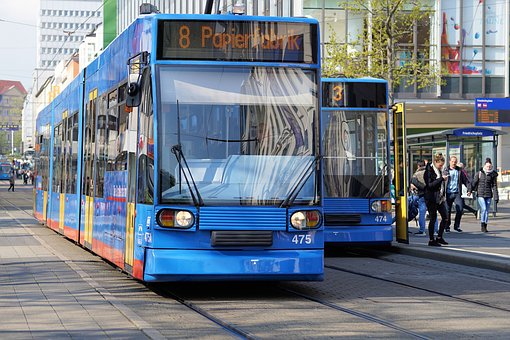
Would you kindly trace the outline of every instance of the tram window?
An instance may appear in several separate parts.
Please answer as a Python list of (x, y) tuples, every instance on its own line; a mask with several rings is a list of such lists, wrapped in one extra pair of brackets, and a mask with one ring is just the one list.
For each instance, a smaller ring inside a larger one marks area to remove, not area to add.
[(115, 158), (118, 152), (117, 150), (118, 128), (118, 112), (116, 107), (112, 107), (114, 108), (109, 108), (107, 113), (108, 119), (107, 127), (108, 131), (107, 148), (108, 148), (107, 153), (107, 160), (106, 171), (115, 171)]
[(85, 195), (90, 196), (94, 196), (93, 173), (93, 164), (95, 153), (95, 148), (93, 147), (95, 144), (96, 112), (96, 99), (95, 95), (97, 90), (93, 90), (89, 94), (91, 98), (87, 104), (87, 107), (85, 117), (85, 134), (84, 153), (84, 157), (83, 188)]
[(68, 192), (74, 194), (76, 193), (76, 186), (78, 162), (78, 112), (75, 112), (72, 117), (72, 125), (71, 154), (70, 171), (71, 181), (70, 188)]
[(153, 106), (151, 84), (149, 72), (145, 71), (143, 76), (141, 104), (139, 108), (139, 138), (143, 143), (141, 149), (140, 147), (138, 162), (138, 202), (140, 203), (153, 204), (154, 184), (154, 158), (153, 129)]
[(117, 150), (115, 158), (115, 169), (118, 171), (127, 169), (127, 158), (126, 151), (127, 153), (128, 131), (128, 115), (125, 111), (125, 105), (121, 104), (118, 108), (118, 127), (117, 146)]
[(61, 154), (61, 130), (62, 124), (58, 124), (54, 129), (53, 148), (53, 170), (52, 187), (52, 191), (56, 193), (60, 192), (60, 186), (61, 166), (60, 162)]
[(121, 103), (125, 101), (126, 96), (125, 91), (126, 93), (126, 84), (124, 84), (120, 86), (118, 90), (118, 103)]
[[(60, 143), (61, 145), (61, 149), (60, 172), (61, 172), (60, 179), (60, 193), (66, 193), (66, 182), (68, 174), (66, 166), (68, 155), (66, 144), (67, 128), (67, 118), (63, 118), (61, 125), (61, 132), (60, 130), (61, 139)], [(64, 113), (64, 117), (68, 116), (67, 115), (67, 109)]]
[(107, 135), (107, 116), (103, 114), (100, 114), (97, 119), (97, 128), (96, 148), (95, 180), (96, 190), (95, 197), (103, 197), (104, 189), (104, 173), (106, 169), (107, 149), (106, 145)]
[(50, 151), (49, 149), (50, 145), (49, 140), (50, 136), (49, 129), (49, 125), (43, 128), (41, 139), (41, 162), (42, 190), (47, 191), (49, 190), (49, 155)]
[(110, 108), (114, 106), (116, 106), (117, 102), (117, 89), (114, 90), (108, 94), (108, 108)]

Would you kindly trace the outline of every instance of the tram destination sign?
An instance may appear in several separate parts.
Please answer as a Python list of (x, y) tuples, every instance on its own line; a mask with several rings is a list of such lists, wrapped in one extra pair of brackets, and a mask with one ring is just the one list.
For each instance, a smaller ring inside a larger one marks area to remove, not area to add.
[(476, 98), (475, 101), (475, 126), (510, 126), (510, 98)]
[(277, 21), (269, 21), (215, 20), (211, 21), (197, 20), (180, 21), (168, 20), (161, 20), (158, 25), (158, 37), (157, 58), (163, 60), (204, 60), (227, 61), (272, 62), (306, 63), (312, 64), (317, 62), (317, 24)]

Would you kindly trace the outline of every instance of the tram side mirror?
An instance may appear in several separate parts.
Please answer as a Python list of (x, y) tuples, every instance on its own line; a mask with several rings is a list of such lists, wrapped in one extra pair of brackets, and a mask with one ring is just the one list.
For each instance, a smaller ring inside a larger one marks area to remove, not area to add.
[(149, 56), (149, 52), (142, 52), (128, 59), (127, 66), (128, 64), (128, 83), (126, 89), (126, 107), (139, 107), (141, 100), (141, 83), (143, 71), (148, 65)]

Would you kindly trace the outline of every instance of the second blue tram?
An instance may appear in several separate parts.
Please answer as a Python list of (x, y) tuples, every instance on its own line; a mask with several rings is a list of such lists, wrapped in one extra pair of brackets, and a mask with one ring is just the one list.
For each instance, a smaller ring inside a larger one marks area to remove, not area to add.
[(10, 179), (13, 168), (11, 164), (7, 162), (1, 162), (0, 165), (0, 180), (8, 180)]
[(372, 78), (353, 79), (349, 78), (323, 78), (322, 83), (322, 113), (323, 183), (323, 199), (325, 242), (350, 244), (354, 243), (389, 244), (393, 237), (390, 192), (388, 98), (386, 81)]
[(221, 15), (182, 15), (150, 14), (139, 18), (122, 33), (56, 98), (39, 115), (37, 121), (38, 144), (36, 148), (35, 216), (55, 230), (78, 242), (137, 278), (146, 281), (202, 280), (321, 280), (323, 273), (323, 233), (320, 204), (321, 183), (319, 155), (320, 67), (318, 24), (316, 20), (303, 18), (274, 18)]

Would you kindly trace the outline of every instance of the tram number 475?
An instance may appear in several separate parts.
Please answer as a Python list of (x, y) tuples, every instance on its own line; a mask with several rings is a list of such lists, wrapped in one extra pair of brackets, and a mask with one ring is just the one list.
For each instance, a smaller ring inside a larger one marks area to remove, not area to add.
[(303, 235), (295, 234), (292, 239), (292, 243), (297, 244), (310, 244), (312, 243), (312, 239), (311, 235)]

